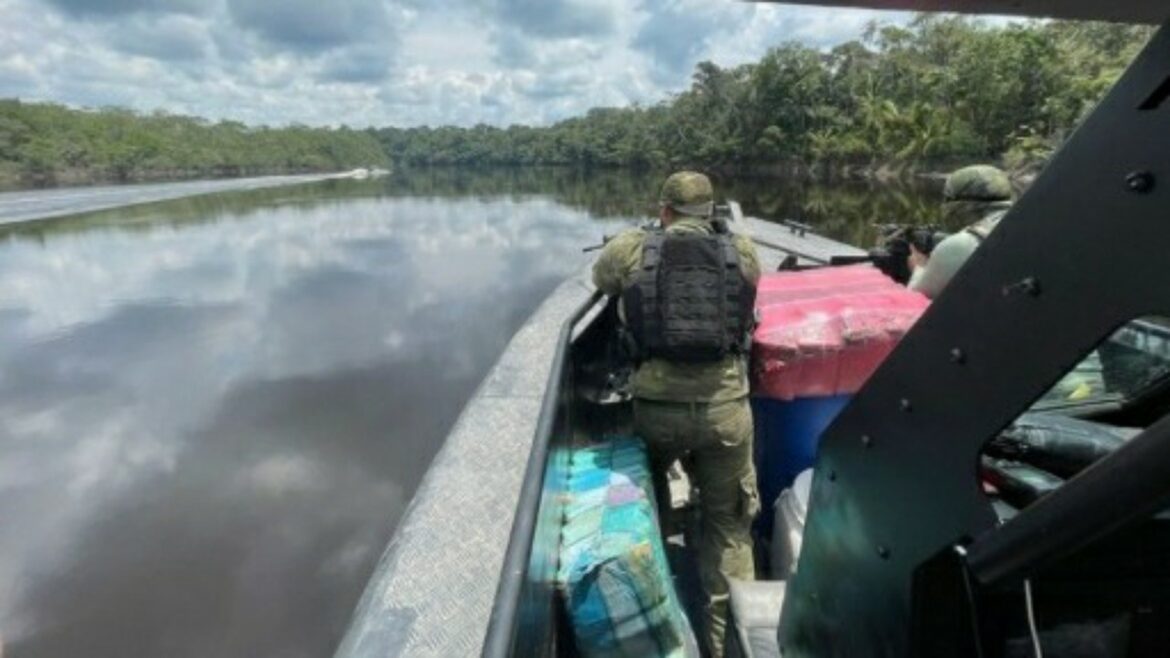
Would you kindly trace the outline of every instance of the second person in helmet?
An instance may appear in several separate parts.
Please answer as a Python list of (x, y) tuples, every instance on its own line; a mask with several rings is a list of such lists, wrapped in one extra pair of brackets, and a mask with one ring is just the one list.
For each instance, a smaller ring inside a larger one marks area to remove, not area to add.
[(908, 286), (933, 299), (937, 296), (1003, 217), (1012, 204), (1013, 190), (1008, 176), (998, 168), (984, 165), (974, 165), (957, 170), (948, 176), (944, 186), (944, 214), (947, 225), (967, 227), (940, 242), (928, 257), (913, 248), (909, 261), (912, 273)]

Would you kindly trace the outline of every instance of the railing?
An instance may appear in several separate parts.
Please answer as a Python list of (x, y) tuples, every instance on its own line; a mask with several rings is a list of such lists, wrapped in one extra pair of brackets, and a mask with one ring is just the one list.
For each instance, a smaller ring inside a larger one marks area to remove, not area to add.
[(600, 292), (594, 292), (587, 301), (577, 308), (561, 327), (552, 364), (518, 501), (508, 546), (504, 557), (499, 583), (481, 654), (486, 658), (501, 658), (512, 655), (517, 637), (521, 603), (533, 551), (534, 539), (542, 493), (545, 487), (546, 465), (562, 392), (563, 379), (574, 328), (603, 296)]

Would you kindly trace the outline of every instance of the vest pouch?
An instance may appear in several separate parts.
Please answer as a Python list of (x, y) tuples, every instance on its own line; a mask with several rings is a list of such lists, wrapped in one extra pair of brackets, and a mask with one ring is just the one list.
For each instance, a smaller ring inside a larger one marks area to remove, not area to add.
[(648, 234), (643, 245), (642, 262), (622, 297), (623, 311), (640, 360), (656, 358), (685, 363), (715, 362), (734, 354), (744, 354), (752, 324), (755, 293), (754, 287), (743, 278), (739, 265), (739, 255), (730, 236), (717, 234), (659, 233)]
[(658, 273), (659, 302), (662, 316), (662, 340), (661, 353), (664, 358), (687, 362), (718, 361), (727, 355), (729, 346), (725, 330), (725, 317), (731, 309), (725, 309), (724, 296), (726, 270), (721, 242), (704, 235), (683, 235), (665, 241), (662, 248), (662, 264)]

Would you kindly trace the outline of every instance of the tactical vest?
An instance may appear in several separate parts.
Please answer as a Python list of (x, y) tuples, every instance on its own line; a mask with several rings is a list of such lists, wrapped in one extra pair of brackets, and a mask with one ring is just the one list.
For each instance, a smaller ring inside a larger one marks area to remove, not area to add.
[(657, 231), (648, 234), (643, 244), (640, 266), (621, 297), (627, 330), (632, 341), (636, 360), (659, 358), (671, 361), (695, 363), (717, 361), (731, 354), (745, 354), (750, 346), (750, 334), (754, 326), (755, 286), (746, 280), (740, 268), (740, 256), (730, 235), (725, 233), (703, 234)]

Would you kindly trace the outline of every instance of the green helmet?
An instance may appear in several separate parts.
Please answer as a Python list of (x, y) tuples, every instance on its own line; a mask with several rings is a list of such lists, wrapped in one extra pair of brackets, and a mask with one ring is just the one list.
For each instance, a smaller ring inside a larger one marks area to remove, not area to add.
[(985, 202), (1010, 201), (1012, 197), (1012, 185), (1006, 173), (996, 167), (984, 165), (975, 165), (962, 168), (952, 173), (947, 177), (944, 187), (944, 201), (976, 201)]
[(713, 187), (708, 177), (700, 173), (689, 171), (681, 171), (668, 176), (661, 189), (659, 202), (662, 206), (671, 208), (681, 214), (702, 217), (709, 217), (713, 211)]

